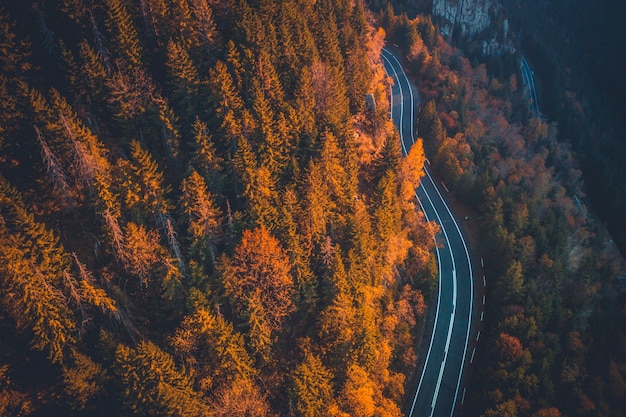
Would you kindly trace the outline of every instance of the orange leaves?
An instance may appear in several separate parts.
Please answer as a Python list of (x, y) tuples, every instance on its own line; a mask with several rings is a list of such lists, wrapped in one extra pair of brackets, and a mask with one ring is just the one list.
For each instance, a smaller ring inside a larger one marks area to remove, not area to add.
[(201, 390), (206, 392), (226, 386), (241, 377), (250, 378), (256, 374), (249, 356), (244, 347), (242, 335), (234, 331), (233, 325), (223, 318), (201, 308), (195, 313), (185, 318), (170, 341), (175, 353), (181, 357), (188, 368), (193, 370), (198, 385)]
[(257, 351), (263, 350), (272, 332), (279, 330), (283, 321), (295, 308), (292, 298), (294, 290), (294, 282), (290, 273), (291, 265), (287, 256), (279, 244), (278, 240), (272, 236), (265, 227), (262, 226), (252, 231), (244, 231), (242, 239), (235, 251), (232, 261), (226, 266), (224, 273), (224, 286), (227, 294), (232, 300), (234, 305), (241, 317), (245, 318), (250, 326), (251, 339)]
[[(382, 395), (382, 390), (383, 386), (372, 379), (365, 369), (358, 365), (354, 364), (349, 367), (347, 374), (347, 380), (339, 400), (339, 404), (342, 410), (348, 411), (348, 415), (355, 417), (368, 417), (373, 416), (398, 417), (401, 415), (400, 410), (397, 405)], [(345, 415), (340, 413), (336, 413), (336, 415)]]
[(375, 391), (374, 383), (370, 380), (368, 375), (364, 369), (357, 365), (352, 365), (348, 370), (348, 380), (344, 388), (343, 398), (346, 408), (350, 410), (352, 416), (373, 416), (376, 409), (374, 397)]
[(523, 352), (523, 348), (520, 340), (516, 337), (503, 332), (501, 332), (496, 342), (496, 348), (499, 357), (501, 361), (514, 361), (518, 359), (522, 356)]
[(551, 408), (543, 408), (537, 411), (533, 414), (533, 417), (561, 417), (562, 415), (558, 409), (553, 407), (549, 407)]
[(406, 202), (412, 200), (415, 196), (414, 191), (419, 185), (421, 179), (424, 175), (423, 167), (426, 159), (423, 147), (423, 142), (420, 137), (413, 145), (406, 156), (402, 161), (400, 168), (399, 179), (400, 183), (402, 200)]
[(226, 387), (218, 392), (212, 406), (212, 415), (216, 417), (265, 417), (270, 415), (270, 408), (264, 396), (258, 386), (251, 380), (247, 378), (242, 378), (233, 382), (230, 386)]
[(153, 267), (159, 260), (159, 253), (163, 251), (160, 245), (158, 232), (155, 230), (148, 230), (142, 225), (137, 225), (131, 222), (126, 226), (126, 235), (123, 258), (129, 272), (139, 277), (143, 285), (147, 285), (148, 280)]
[(333, 376), (331, 372), (326, 369), (319, 358), (311, 353), (307, 352), (303, 361), (296, 367), (293, 378), (292, 387), (293, 393), (295, 397), (295, 408), (299, 415), (306, 417), (314, 417), (325, 415), (333, 400), (332, 380)]
[(206, 237), (215, 238), (219, 233), (219, 229), (221, 225), (221, 212), (214, 202), (214, 197), (209, 191), (203, 178), (194, 170), (188, 178), (184, 179), (181, 185), (182, 194), (181, 199), (181, 203), (184, 213), (188, 218), (190, 231), (195, 238), (202, 237)]
[(395, 304), (396, 311), (399, 321), (408, 324), (411, 328), (417, 324), (417, 319), (422, 317), (426, 310), (426, 306), (423, 295), (420, 291), (412, 289), (407, 283), (402, 289), (399, 300)]

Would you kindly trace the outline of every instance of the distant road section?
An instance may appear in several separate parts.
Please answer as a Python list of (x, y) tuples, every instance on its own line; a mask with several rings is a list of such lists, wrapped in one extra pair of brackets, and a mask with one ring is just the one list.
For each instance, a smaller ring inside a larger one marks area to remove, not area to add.
[[(414, 392), (408, 392), (412, 397), (407, 417), (452, 417), (459, 406), (463, 401), (464, 391), (462, 384), (463, 376), (467, 363), (468, 353), (473, 353), (474, 337), (470, 338), (472, 323), (474, 290), (471, 261), (468, 248), (458, 223), (444, 199), (445, 190), (441, 190), (434, 180), (429, 168), (425, 166), (425, 175), (416, 191), (416, 196), (427, 219), (436, 221), (441, 228), (440, 236), (436, 237), (439, 246), (436, 250), (439, 273), (439, 281), (435, 321), (419, 380)], [(388, 49), (383, 49), (382, 56), (386, 72), (394, 81), (391, 93), (391, 116), (399, 130), (403, 151), (405, 155), (415, 141), (416, 113), (419, 103), (417, 91), (406, 75), (397, 56)]]
[(531, 111), (535, 117), (540, 117), (540, 112), (538, 99), (534, 81), (534, 72), (531, 68), (524, 56), (522, 54), (520, 62), (520, 69), (522, 76), (522, 80), (524, 85), (528, 90), (528, 95), (529, 95)]

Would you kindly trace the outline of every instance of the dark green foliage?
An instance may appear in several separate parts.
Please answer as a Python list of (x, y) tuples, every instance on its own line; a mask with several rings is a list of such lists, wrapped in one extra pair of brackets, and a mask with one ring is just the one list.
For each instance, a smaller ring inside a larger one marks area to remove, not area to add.
[[(475, 237), (485, 264), (486, 288), (485, 318), (464, 411), (471, 415), (496, 416), (620, 415), (622, 407), (617, 398), (623, 401), (624, 327), (613, 321), (602, 323), (593, 319), (612, 311), (616, 321), (624, 321), (622, 290), (614, 278), (625, 270), (623, 260), (614, 248), (607, 245), (608, 233), (585, 208), (574, 155), (559, 140), (557, 126), (540, 119), (528, 119), (515, 76), (505, 81), (490, 77), (483, 63), (472, 68), (468, 59), (449, 45), (441, 44), (430, 18), (418, 16), (414, 21), (388, 12), (383, 15), (399, 42), (407, 42), (408, 60), (414, 60), (421, 83), (421, 96), (429, 98), (421, 109), (419, 130), (433, 166), (454, 194), (475, 211), (470, 217), (476, 228)], [(597, 337), (604, 339), (608, 331), (613, 332), (613, 341), (598, 348)], [(388, 174), (378, 183), (383, 191), (389, 183)], [(392, 224), (381, 216), (378, 225)], [(599, 382), (611, 379), (606, 385)]]
[(201, 416), (206, 414), (207, 406), (199, 393), (193, 390), (191, 378), (182, 370), (177, 369), (172, 357), (151, 342), (140, 342), (135, 349), (120, 344), (116, 350), (115, 371), (121, 382), (123, 404), (125, 409), (132, 414), (142, 416), (159, 416), (163, 415), (175, 417), (191, 416)]

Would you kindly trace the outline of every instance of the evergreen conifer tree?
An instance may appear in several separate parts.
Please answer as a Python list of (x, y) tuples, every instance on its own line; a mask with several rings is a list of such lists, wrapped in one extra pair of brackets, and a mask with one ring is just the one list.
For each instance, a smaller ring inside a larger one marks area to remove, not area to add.
[(192, 381), (184, 369), (180, 370), (175, 364), (172, 357), (152, 342), (142, 341), (134, 348), (119, 344), (115, 356), (115, 371), (122, 384), (122, 395), (124, 406), (131, 414), (141, 416), (151, 416), (192, 417), (208, 415), (208, 407), (200, 394), (193, 389)]
[(126, 0), (105, 0), (107, 17), (105, 22), (108, 30), (115, 43), (115, 47), (118, 57), (123, 57), (128, 64), (134, 67), (138, 67), (142, 66), (142, 48), (133, 20), (132, 16), (128, 9)]

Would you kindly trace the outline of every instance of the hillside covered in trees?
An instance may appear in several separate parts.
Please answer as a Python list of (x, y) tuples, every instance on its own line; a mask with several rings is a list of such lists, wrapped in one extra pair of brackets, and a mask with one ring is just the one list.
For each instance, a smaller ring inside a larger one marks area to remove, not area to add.
[[(424, 161), (421, 141), (402, 159), (396, 130), (388, 119), (387, 85), (379, 56), (385, 39), (361, 1), (171, 0), (64, 0), (56, 1), (4, 1), (0, 13), (0, 416), (88, 415), (193, 416), (399, 416), (406, 382), (416, 363), (416, 339), (436, 277), (432, 237), (436, 229), (416, 210), (412, 189), (418, 185)], [(376, 99), (376, 109), (364, 107), (367, 93)]]
[(561, 138), (570, 142), (580, 158), (591, 206), (608, 228), (624, 256), (626, 255), (626, 168), (623, 163), (626, 158), (626, 132), (624, 122), (626, 110), (626, 81), (623, 76), (626, 65), (626, 45), (622, 40), (626, 32), (622, 23), (626, 17), (626, 6), (623, 2), (612, 0), (594, 3), (579, 0), (547, 1), (536, 8), (530, 7), (526, 1), (507, 0), (505, 4), (509, 8), (517, 26), (523, 27), (522, 47), (527, 50), (536, 63), (536, 71), (544, 84), (543, 96), (545, 112), (561, 126)]
[[(466, 56), (443, 39), (429, 17), (420, 15), (410, 20), (406, 14), (396, 15), (390, 5), (378, 12), (389, 38), (400, 46), (406, 54), (406, 64), (419, 87), (422, 103), (418, 129), (429, 159), (456, 198), (457, 206), (470, 215), (475, 247), (484, 258), (486, 281), (486, 308), (475, 360), (470, 369), (467, 395), (462, 414), (472, 416), (623, 416), (626, 390), (626, 294), (617, 277), (624, 274), (624, 261), (603, 226), (584, 205), (584, 182), (576, 157), (567, 141), (561, 140), (558, 124), (534, 116), (523, 93), (522, 81), (514, 70), (505, 79), (497, 78), (486, 65), (476, 61), (472, 64)], [(571, 113), (563, 113), (562, 118), (572, 117)]]

